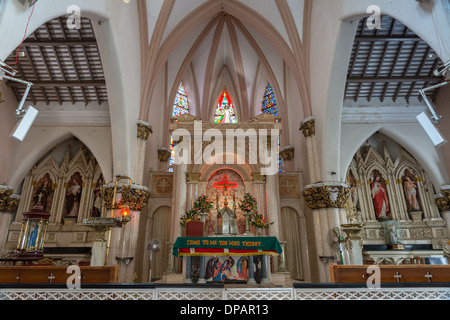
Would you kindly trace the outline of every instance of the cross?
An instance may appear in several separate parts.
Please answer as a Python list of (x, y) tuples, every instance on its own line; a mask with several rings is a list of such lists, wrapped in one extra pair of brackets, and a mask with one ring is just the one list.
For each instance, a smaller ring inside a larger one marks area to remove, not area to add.
[(289, 180), (285, 180), (285, 181), (282, 186), (284, 187), (286, 192), (289, 193), (292, 191), (291, 187), (295, 187), (295, 185), (290, 183)]
[(52, 272), (48, 278), (49, 279), (49, 283), (52, 283), (52, 280), (56, 278), (53, 274)]
[(224, 175), (222, 181), (223, 182), (215, 182), (213, 185), (213, 187), (218, 188), (223, 188), (223, 193), (224, 195), (226, 190), (227, 194), (228, 196), (228, 189), (231, 188), (235, 188), (237, 187), (237, 183), (232, 182), (228, 182), (228, 176), (226, 175)]
[(397, 282), (400, 282), (400, 278), (402, 278), (402, 274), (401, 276), (398, 271), (397, 271), (395, 275), (393, 277), (397, 279)]
[(16, 277), (15, 279), (17, 280), (17, 283), (20, 283), (21, 276), (20, 272)]
[(161, 179), (159, 183), (158, 182), (157, 186), (160, 190), (160, 191), (164, 193), (170, 190), (170, 184), (167, 179)]
[(428, 272), (427, 273), (425, 276), (427, 278), (428, 282), (431, 282), (431, 278), (434, 276)]

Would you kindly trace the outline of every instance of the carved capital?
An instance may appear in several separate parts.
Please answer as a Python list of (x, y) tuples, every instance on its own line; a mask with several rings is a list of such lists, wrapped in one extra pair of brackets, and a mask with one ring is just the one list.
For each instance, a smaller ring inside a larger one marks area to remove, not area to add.
[(435, 203), (438, 208), (440, 212), (450, 211), (450, 189), (441, 189), (441, 192), (435, 196)]
[(187, 182), (199, 182), (200, 180), (200, 173), (187, 173)]
[(266, 175), (261, 175), (261, 173), (259, 172), (253, 172), (252, 174), (252, 178), (254, 182), (264, 182), (266, 181), (265, 176)]
[(285, 161), (290, 160), (294, 158), (294, 146), (291, 145), (283, 147), (280, 151), (280, 157)]
[(161, 161), (166, 161), (170, 158), (171, 154), (171, 153), (167, 148), (161, 147), (159, 148), (158, 149), (158, 159)]
[(311, 117), (304, 120), (300, 123), (300, 127), (299, 130), (301, 130), (305, 138), (313, 135), (315, 134), (315, 122), (314, 118), (311, 118)]
[(13, 190), (10, 186), (0, 186), (0, 212), (7, 212), (12, 213), (16, 211), (19, 204), (20, 198), (20, 196), (13, 194)]
[(147, 140), (150, 133), (153, 133), (151, 125), (149, 123), (142, 121), (138, 121), (137, 124), (137, 137), (138, 139), (146, 141)]
[(313, 210), (327, 208), (341, 208), (346, 209), (348, 197), (349, 197), (349, 187), (345, 184), (334, 184), (318, 183), (312, 185), (306, 186), (302, 194), (308, 207)]
[(114, 192), (114, 186), (112, 185), (102, 186), (102, 196), (105, 206), (107, 210), (115, 209), (119, 209), (123, 203), (128, 203), (131, 211), (140, 211), (148, 204), (148, 200), (150, 196), (149, 188), (133, 184), (129, 185), (118, 186), (116, 192), (121, 194), (121, 201), (112, 205), (112, 203)]

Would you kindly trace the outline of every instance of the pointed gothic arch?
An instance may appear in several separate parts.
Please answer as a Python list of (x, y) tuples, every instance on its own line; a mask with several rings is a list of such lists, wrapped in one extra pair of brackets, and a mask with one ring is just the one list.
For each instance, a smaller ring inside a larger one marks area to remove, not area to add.
[(261, 108), (262, 113), (269, 113), (275, 116), (278, 116), (277, 100), (276, 99), (274, 91), (270, 83), (268, 81), (267, 83), (263, 97)]

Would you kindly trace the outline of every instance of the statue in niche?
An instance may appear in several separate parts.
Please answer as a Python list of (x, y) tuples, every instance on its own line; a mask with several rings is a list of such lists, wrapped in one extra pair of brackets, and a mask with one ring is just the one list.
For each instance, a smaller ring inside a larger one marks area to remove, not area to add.
[(92, 210), (92, 217), (99, 217), (101, 216), (102, 202), (101, 193), (101, 189), (104, 183), (104, 180), (102, 175), (100, 175), (99, 179), (98, 179), (93, 192), (94, 198)]
[(78, 215), (82, 189), (82, 181), (80, 173), (76, 172), (71, 178), (67, 187), (66, 192), (66, 216), (73, 217), (77, 217)]
[(350, 170), (349, 169), (348, 179), (349, 183), (350, 195), (351, 200), (354, 204), (358, 212), (361, 211), (359, 202), (358, 189), (358, 188), (355, 177), (353, 174), (354, 173)]
[(33, 201), (32, 206), (34, 206), (39, 203), (42, 205), (43, 209), (45, 212), (49, 212), (50, 207), (49, 209), (48, 201), (52, 192), (52, 181), (48, 173), (47, 173), (40, 179), (38, 185), (37, 189), (33, 192)]
[(371, 175), (371, 194), (375, 212), (376, 218), (379, 220), (387, 220), (391, 219), (390, 216), (389, 202), (387, 193), (386, 184), (381, 174), (378, 170), (374, 170)]
[(416, 180), (415, 176), (412, 172), (407, 169), (406, 169), (403, 176), (402, 175), (404, 193), (405, 195), (407, 207), (407, 211), (409, 212), (414, 211), (420, 211), (420, 208), (418, 196)]

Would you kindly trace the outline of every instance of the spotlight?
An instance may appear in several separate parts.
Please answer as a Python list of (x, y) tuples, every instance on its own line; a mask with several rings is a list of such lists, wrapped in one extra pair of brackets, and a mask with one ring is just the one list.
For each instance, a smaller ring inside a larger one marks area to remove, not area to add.
[(417, 119), (421, 125), (432, 141), (435, 147), (439, 147), (446, 143), (447, 142), (438, 129), (425, 112), (423, 112), (417, 116)]

